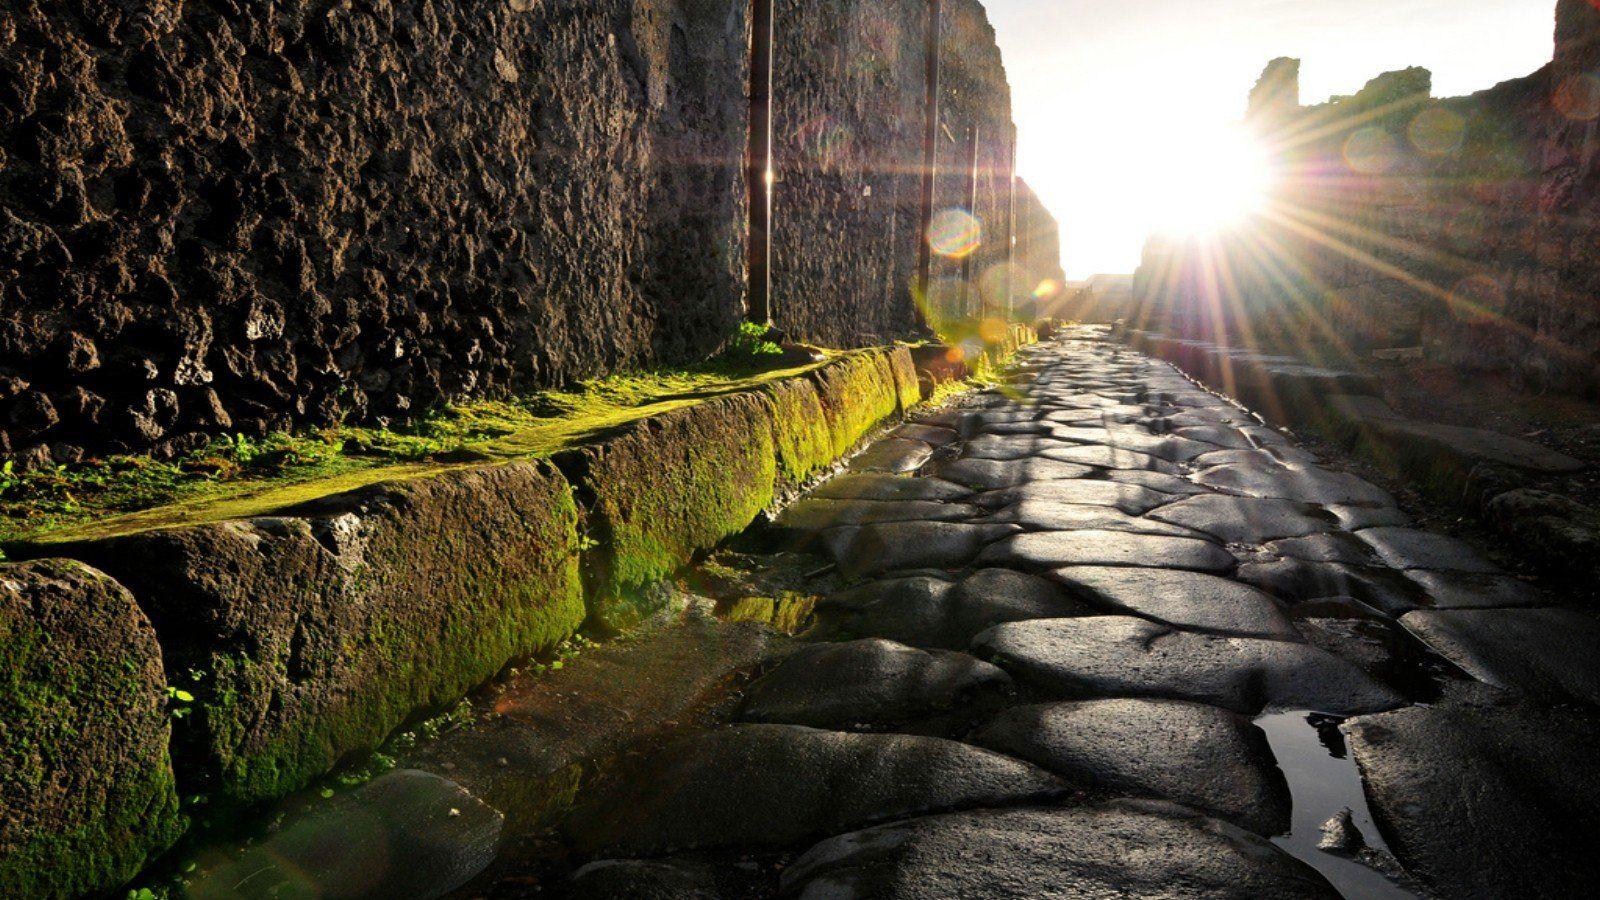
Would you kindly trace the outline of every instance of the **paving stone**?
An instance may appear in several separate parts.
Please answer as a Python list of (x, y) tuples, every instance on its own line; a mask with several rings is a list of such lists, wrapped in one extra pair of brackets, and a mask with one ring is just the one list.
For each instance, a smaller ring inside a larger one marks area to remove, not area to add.
[(1266, 709), (1306, 709), (1342, 716), (1391, 709), (1404, 702), (1397, 694), (1338, 657), (1308, 645), (1248, 638), (1214, 636), (1178, 630), (1143, 619), (1111, 616), (1023, 622), (997, 626), (974, 640), (975, 653), (994, 661), (1014, 676), (1065, 699), (1105, 696), (1127, 696), (1175, 699), (1211, 704), (1247, 714)]
[(1438, 609), (1533, 607), (1549, 605), (1549, 599), (1530, 584), (1506, 575), (1440, 571), (1412, 570), (1405, 573), (1407, 578), (1420, 587), (1423, 599), (1418, 605)]
[(1421, 569), (1489, 573), (1499, 573), (1500, 568), (1480, 555), (1474, 548), (1464, 542), (1439, 534), (1403, 527), (1375, 527), (1356, 532), (1357, 537), (1369, 544), (1383, 561), (1392, 567), (1402, 569)]
[(1172, 433), (1189, 440), (1196, 441), (1222, 448), (1241, 450), (1250, 449), (1254, 446), (1247, 436), (1239, 430), (1225, 425), (1216, 424), (1214, 425), (1202, 425), (1179, 428)]
[(1264, 734), (1245, 717), (1216, 707), (1171, 700), (1113, 699), (1023, 706), (1004, 711), (972, 735), (972, 742), (1040, 765), (1076, 785), (1115, 796), (1134, 796), (1170, 800), (1269, 837), (1290, 830), (1290, 795)]
[(774, 527), (797, 535), (831, 528), (891, 522), (924, 521), (960, 521), (978, 517), (982, 513), (977, 507), (967, 504), (917, 500), (905, 501), (890, 501), (806, 499), (794, 504), (783, 511), (774, 522)]
[(998, 436), (1029, 435), (1040, 436), (1047, 435), (1051, 428), (1050, 423), (1036, 420), (996, 423), (987, 424), (973, 430), (973, 436), (993, 435)]
[(1059, 779), (1030, 764), (954, 741), (907, 735), (842, 733), (785, 725), (743, 725), (681, 737), (644, 756), (608, 785), (595, 787), (589, 799), (569, 816), (562, 829), (580, 852), (624, 856), (652, 856), (682, 851), (721, 848), (782, 848), (894, 818), (952, 808), (1015, 804), (1058, 796), (1064, 788)]
[(1203, 487), (1176, 475), (1138, 470), (1119, 470), (1113, 469), (1101, 473), (1105, 479), (1116, 483), (1138, 485), (1160, 492), (1177, 496), (1190, 496), (1211, 493), (1209, 488)]
[(1337, 518), (1342, 528), (1351, 531), (1374, 527), (1407, 525), (1412, 521), (1409, 515), (1392, 505), (1375, 505), (1330, 504), (1325, 506), (1326, 510)]
[(1064, 586), (1070, 593), (1111, 612), (1131, 614), (1177, 627), (1244, 636), (1293, 641), (1301, 640), (1297, 630), (1274, 598), (1252, 587), (1212, 575), (1174, 570), (1116, 567), (1076, 566), (1053, 570), (1049, 577)]
[(1196, 482), (1221, 490), (1248, 496), (1293, 500), (1317, 504), (1345, 503), (1350, 504), (1394, 505), (1393, 498), (1384, 490), (1348, 473), (1334, 472), (1318, 468), (1290, 468), (1255, 465), (1228, 465), (1203, 471), (1196, 478)]
[(1279, 446), (1268, 449), (1240, 449), (1214, 450), (1194, 458), (1192, 462), (1196, 467), (1209, 468), (1227, 465), (1279, 466), (1292, 468), (1318, 464), (1318, 458), (1309, 452), (1288, 446)]
[(965, 499), (973, 493), (971, 489), (952, 483), (932, 478), (916, 478), (878, 473), (851, 473), (832, 479), (811, 492), (811, 498), (836, 500), (923, 501), (953, 501)]
[(1146, 470), (1174, 474), (1181, 471), (1175, 464), (1148, 454), (1104, 446), (1079, 445), (1045, 450), (1039, 454), (1042, 459), (1106, 469)]
[(1143, 534), (1150, 534), (1205, 539), (1210, 537), (1193, 530), (1143, 517), (1131, 516), (1112, 507), (1044, 501), (1026, 501), (993, 514), (991, 521), (1016, 524), (1031, 530), (1063, 531), (1088, 530), (1122, 531)]
[(935, 447), (942, 447), (959, 439), (960, 419), (950, 422), (949, 426), (933, 424), (927, 421), (906, 423), (890, 433), (890, 437), (920, 441)]
[(1064, 503), (1113, 507), (1131, 515), (1139, 515), (1173, 501), (1173, 497), (1140, 485), (1097, 480), (1066, 480), (1035, 483), (983, 493), (973, 498), (973, 502), (985, 508), (996, 509), (1031, 501)]
[(979, 570), (962, 581), (950, 597), (948, 628), (956, 646), (966, 647), (973, 637), (997, 624), (1044, 618), (1066, 618), (1099, 614), (1093, 607), (1073, 597), (1055, 581), (1007, 569), (992, 568)]
[(1503, 689), (1520, 692), (1548, 702), (1560, 703), (1573, 699), (1600, 706), (1600, 623), (1592, 615), (1564, 609), (1456, 609), (1452, 610), (1420, 610), (1403, 616), (1400, 623), (1425, 644), (1477, 679)]
[(898, 438), (887, 438), (873, 444), (849, 462), (848, 468), (855, 472), (882, 472), (900, 474), (913, 472), (928, 462), (934, 454), (933, 446), (920, 441)]
[(1264, 545), (1264, 550), (1271, 555), (1286, 557), (1312, 562), (1334, 562), (1358, 566), (1375, 566), (1382, 562), (1371, 546), (1349, 533), (1340, 531), (1324, 533), (1272, 541)]
[(1248, 422), (1239, 426), (1241, 432), (1247, 435), (1258, 447), (1273, 447), (1286, 446), (1289, 442), (1288, 438), (1272, 427), (1252, 422)]
[(819, 602), (817, 636), (823, 638), (849, 638), (878, 637), (917, 647), (962, 649), (966, 647), (972, 635), (952, 634), (954, 618), (952, 594), (956, 583), (925, 576), (872, 581), (829, 596)]
[(395, 770), (292, 819), (252, 848), (214, 864), (202, 858), (188, 895), (199, 897), (441, 897), (466, 884), (494, 860), (505, 817), (450, 780), (418, 770)]
[(1315, 562), (1285, 557), (1274, 562), (1242, 564), (1235, 574), (1236, 578), (1292, 603), (1316, 600), (1328, 597), (1349, 596), (1390, 616), (1399, 616), (1428, 602), (1423, 587), (1400, 572), (1382, 567)]
[(960, 568), (971, 562), (985, 546), (1017, 532), (1019, 527), (1010, 525), (981, 525), (947, 522), (904, 522), (867, 525), (849, 532), (848, 538), (831, 548), (841, 573), (850, 578), (861, 578), (893, 571)]
[(559, 895), (570, 900), (614, 900), (625, 897), (629, 900), (719, 900), (728, 895), (723, 885), (719, 883), (719, 868), (725, 873), (729, 867), (716, 867), (709, 864), (678, 860), (600, 860), (585, 865), (573, 873)]
[(1591, 777), (1595, 748), (1600, 746), (1600, 717), (1525, 705), (1492, 706), (1446, 703), (1357, 718), (1344, 726), (1354, 755), (1361, 769), (1368, 798), (1393, 852), (1408, 869), (1444, 897), (1568, 898), (1600, 895), (1600, 868), (1593, 865), (1595, 848), (1600, 846), (1600, 780)]
[(1051, 430), (1050, 434), (1054, 438), (1086, 444), (1101, 445), (1113, 448), (1147, 454), (1171, 462), (1187, 462), (1212, 451), (1208, 445), (1180, 438), (1150, 434), (1143, 430), (1113, 430), (1106, 428), (1060, 427)]
[(797, 651), (749, 688), (740, 715), (744, 721), (799, 725), (840, 730), (888, 728), (936, 715), (972, 698), (978, 692), (1000, 688), (1010, 683), (1009, 677), (996, 667), (962, 653), (945, 650), (927, 651), (880, 639), (867, 639), (838, 644), (813, 645)]
[(1235, 557), (1214, 543), (1198, 539), (1108, 531), (1076, 531), (1019, 534), (1003, 539), (985, 549), (980, 557), (980, 562), (1038, 570), (1077, 565), (1143, 566), (1227, 573), (1235, 567)]
[(1006, 461), (965, 458), (939, 464), (935, 472), (940, 478), (981, 490), (997, 490), (1034, 482), (1082, 478), (1093, 473), (1093, 469), (1086, 465), (1047, 459), (1030, 459)]
[(1249, 413), (1234, 407), (1210, 407), (1190, 409), (1165, 417), (1169, 427), (1175, 431), (1186, 427), (1204, 427), (1219, 424), (1239, 426), (1250, 423), (1254, 420)]
[(966, 442), (961, 449), (961, 455), (965, 458), (1008, 461), (1026, 459), (1037, 455), (1044, 450), (1071, 445), (1042, 435), (980, 435)]
[(1336, 526), (1333, 520), (1313, 506), (1286, 500), (1236, 497), (1219, 494), (1205, 494), (1180, 500), (1150, 513), (1148, 517), (1207, 533), (1229, 543), (1260, 544), (1274, 539), (1300, 536), (1333, 530)]
[(1122, 800), (1089, 807), (975, 811), (916, 819), (832, 838), (811, 848), (783, 871), (782, 894), (786, 897), (899, 900), (962, 897), (1001, 900), (1044, 898), (1338, 898), (1338, 894), (1313, 870), (1249, 832), (1165, 802)]

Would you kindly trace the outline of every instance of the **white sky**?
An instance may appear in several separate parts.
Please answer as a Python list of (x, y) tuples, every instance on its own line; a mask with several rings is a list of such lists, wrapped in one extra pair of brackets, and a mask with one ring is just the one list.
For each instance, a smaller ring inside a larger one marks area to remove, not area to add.
[(1277, 56), (1301, 57), (1303, 103), (1352, 92), (1383, 71), (1419, 65), (1433, 70), (1436, 97), (1466, 94), (1539, 69), (1552, 55), (1555, 0), (984, 0), (997, 31), (1014, 91), (1014, 111), (1020, 130), (1020, 170), (1063, 224), (1064, 261), (1070, 277), (1133, 271), (1151, 222), (1153, 172), (1184, 150), (1185, 134), (1214, 130), (1242, 117), (1247, 94), (1267, 62)]

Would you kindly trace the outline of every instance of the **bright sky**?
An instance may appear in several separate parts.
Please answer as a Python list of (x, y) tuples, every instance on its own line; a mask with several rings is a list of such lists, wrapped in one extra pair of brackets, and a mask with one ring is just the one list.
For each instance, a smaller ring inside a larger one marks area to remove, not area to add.
[(1156, 174), (1183, 157), (1186, 135), (1217, 132), (1243, 116), (1247, 94), (1267, 62), (1278, 55), (1302, 58), (1302, 102), (1310, 103), (1353, 92), (1381, 72), (1417, 65), (1433, 70), (1436, 97), (1466, 94), (1539, 69), (1552, 55), (1555, 0), (984, 0), (997, 31), (1013, 87), (1015, 116), (1020, 129), (1020, 170), (1063, 224), (1064, 262), (1071, 278), (1133, 271), (1159, 203)]

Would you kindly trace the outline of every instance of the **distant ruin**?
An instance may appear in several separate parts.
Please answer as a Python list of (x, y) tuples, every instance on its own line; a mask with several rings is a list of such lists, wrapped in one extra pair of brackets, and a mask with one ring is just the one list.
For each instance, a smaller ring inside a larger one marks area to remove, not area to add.
[(1555, 59), (1535, 73), (1465, 98), (1431, 99), (1431, 74), (1416, 68), (1380, 75), (1355, 95), (1312, 106), (1298, 104), (1298, 61), (1274, 60), (1252, 93), (1248, 123), (1272, 150), (1280, 173), (1271, 209), (1248, 227), (1214, 240), (1155, 239), (1148, 244), (1139, 274), (1137, 323), (1174, 334), (1336, 360), (1386, 348), (1423, 348), (1430, 358), (1465, 369), (1503, 372), (1529, 387), (1591, 395), (1600, 392), (1600, 256), (1592, 225), (1600, 203), (1594, 160), (1600, 105), (1600, 11), (1585, 0), (1563, 0), (1558, 6)]

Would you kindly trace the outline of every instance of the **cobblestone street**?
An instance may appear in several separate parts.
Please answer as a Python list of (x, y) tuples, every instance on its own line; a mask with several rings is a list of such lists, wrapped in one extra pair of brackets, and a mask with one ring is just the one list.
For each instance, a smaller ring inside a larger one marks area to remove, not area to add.
[(904, 425), (778, 519), (772, 532), (783, 545), (832, 557), (842, 588), (821, 601), (809, 645), (785, 658), (747, 690), (733, 726), (681, 736), (630, 763), (571, 818), (565, 835), (591, 860), (570, 883), (578, 896), (720, 896), (763, 892), (753, 859), (777, 852), (784, 895), (885, 897), (1577, 895), (1595, 887), (1583, 853), (1597, 835), (1593, 781), (1566, 778), (1586, 765), (1600, 735), (1594, 717), (1571, 709), (1600, 699), (1594, 619), (1563, 609), (1462, 542), (1415, 528), (1382, 488), (1331, 467), (1175, 370), (1084, 329), (1023, 352), (1007, 388)]

